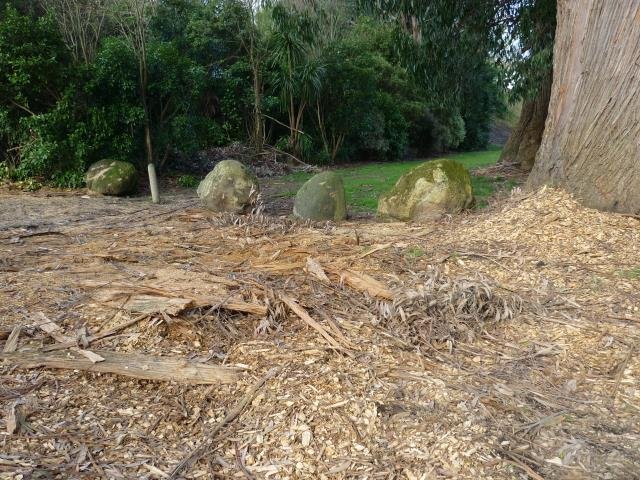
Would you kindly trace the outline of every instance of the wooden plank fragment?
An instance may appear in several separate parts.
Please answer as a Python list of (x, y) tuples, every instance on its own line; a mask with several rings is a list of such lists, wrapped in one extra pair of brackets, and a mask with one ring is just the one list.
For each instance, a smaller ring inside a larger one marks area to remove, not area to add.
[(22, 325), (16, 325), (13, 329), (9, 335), (5, 344), (3, 351), (8, 353), (13, 352), (17, 349), (19, 337), (22, 330)]
[(143, 314), (166, 313), (170, 315), (176, 315), (188, 308), (193, 306), (193, 300), (188, 298), (171, 297), (167, 297), (155, 295), (149, 295), (140, 294), (132, 296), (124, 305), (123, 308), (128, 311)]
[[(37, 325), (42, 330), (48, 334), (58, 342), (67, 345), (76, 343), (74, 338), (64, 335), (60, 326), (50, 320), (40, 311), (38, 315), (43, 321)], [(68, 347), (79, 353), (93, 363), (101, 362), (105, 359), (91, 351), (78, 348), (79, 347)]]
[[(268, 310), (266, 306), (257, 304), (235, 301), (226, 301), (222, 303), (220, 308), (232, 311), (236, 311), (246, 313), (250, 313), (261, 316), (265, 316)], [(207, 304), (212, 304), (211, 300)]]
[(18, 408), (22, 400), (18, 400), (11, 403), (8, 408), (6, 415), (6, 430), (9, 435), (11, 435), (17, 432), (19, 428), (19, 415)]
[(324, 283), (330, 283), (330, 281), (326, 274), (324, 270), (317, 260), (310, 256), (307, 259), (305, 270), (307, 273), (311, 274)]
[(233, 383), (239, 379), (240, 371), (235, 368), (191, 362), (184, 358), (166, 357), (105, 351), (94, 351), (93, 353), (102, 357), (103, 361), (96, 363), (82, 356), (80, 352), (70, 350), (63, 352), (26, 351), (8, 353), (0, 352), (0, 359), (5, 360), (9, 363), (27, 369), (42, 367), (48, 368), (81, 370), (85, 371), (107, 373), (142, 379), (198, 384)]
[(269, 310), (265, 305), (254, 303), (249, 303), (241, 301), (242, 300), (227, 299), (220, 301), (205, 297), (193, 297), (194, 307), (206, 307), (215, 306), (218, 308), (245, 313), (249, 313), (261, 316), (265, 316)]
[(351, 270), (340, 272), (340, 279), (341, 283), (345, 283), (355, 289), (366, 293), (373, 297), (377, 297), (392, 300), (393, 298), (393, 294), (384, 284), (365, 273)]

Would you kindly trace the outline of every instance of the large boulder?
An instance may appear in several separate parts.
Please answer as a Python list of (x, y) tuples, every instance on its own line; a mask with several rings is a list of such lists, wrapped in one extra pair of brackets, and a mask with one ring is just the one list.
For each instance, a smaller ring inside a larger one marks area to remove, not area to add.
[(346, 208), (345, 193), (342, 178), (334, 172), (326, 171), (314, 176), (305, 183), (296, 194), (293, 212), (295, 216), (306, 219), (317, 220), (330, 220), (339, 221), (346, 218)]
[(137, 171), (133, 164), (123, 161), (105, 159), (92, 164), (89, 168), (85, 176), (86, 186), (91, 191), (105, 195), (125, 195), (131, 193), (136, 189), (138, 178)]
[(247, 213), (256, 202), (259, 191), (258, 179), (241, 163), (235, 160), (222, 160), (200, 183), (197, 190), (198, 195), (208, 209), (218, 212)]
[(381, 196), (378, 205), (378, 214), (383, 217), (390, 217), (401, 220), (425, 221), (439, 218), (444, 213), (457, 213), (473, 204), (473, 194), (470, 175), (466, 168), (460, 163), (450, 159), (440, 159), (424, 163), (416, 167), (405, 174), (399, 179), (391, 191)]

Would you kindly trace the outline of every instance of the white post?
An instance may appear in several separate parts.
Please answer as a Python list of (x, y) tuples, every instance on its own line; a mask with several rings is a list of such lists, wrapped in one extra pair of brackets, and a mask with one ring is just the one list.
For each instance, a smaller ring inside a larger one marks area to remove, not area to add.
[(153, 163), (148, 163), (148, 170), (149, 182), (151, 191), (152, 201), (154, 203), (160, 203), (160, 198), (157, 177), (155, 167)]

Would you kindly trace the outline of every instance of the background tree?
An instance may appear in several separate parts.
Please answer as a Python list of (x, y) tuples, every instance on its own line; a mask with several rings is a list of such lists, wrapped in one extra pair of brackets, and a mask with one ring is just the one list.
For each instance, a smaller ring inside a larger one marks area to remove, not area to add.
[(264, 91), (263, 67), (267, 54), (263, 33), (258, 26), (257, 12), (262, 8), (263, 4), (262, 0), (241, 0), (247, 15), (238, 26), (240, 41), (246, 55), (251, 72), (253, 101), (249, 134), (250, 143), (256, 152), (262, 151), (266, 140), (265, 123), (262, 106)]
[(45, 148), (42, 137), (52, 133), (42, 130), (45, 117), (60, 114), (62, 109), (56, 108), (65, 96), (65, 88), (70, 78), (67, 52), (53, 20), (49, 17), (39, 17), (21, 13), (11, 5), (5, 5), (0, 23), (0, 154), (6, 165), (18, 179), (41, 175), (56, 166), (65, 157), (58, 150)]
[(106, 28), (107, 13), (109, 5), (114, 0), (44, 0), (43, 4), (47, 12), (51, 13), (56, 20), (64, 41), (76, 62), (83, 62), (87, 65), (91, 63), (94, 57)]
[(556, 0), (527, 0), (519, 3), (512, 2), (510, 16), (505, 16), (503, 22), (509, 42), (504, 44), (498, 44), (498, 53), (506, 69), (506, 79), (511, 88), (511, 101), (522, 101), (520, 117), (501, 153), (500, 162), (515, 165), (527, 171), (532, 169), (544, 130), (552, 84), (553, 47), (556, 21)]
[[(428, 2), (416, 2), (412, 0), (359, 0), (362, 7), (386, 21), (396, 26), (397, 36), (394, 46), (395, 53), (412, 74), (429, 101), (429, 114), (441, 133), (436, 133), (436, 140), (445, 148), (455, 148), (462, 145), (468, 129), (471, 134), (469, 144), (478, 147), (487, 140), (487, 132), (495, 114), (500, 108), (500, 89), (497, 85), (498, 70), (493, 67), (496, 62), (496, 53), (507, 42), (505, 23), (512, 14), (512, 7), (518, 0), (499, 2), (491, 0), (432, 0)], [(469, 124), (465, 126), (464, 112)], [(473, 91), (481, 94), (474, 96)]]
[(289, 131), (288, 149), (296, 155), (301, 155), (300, 137), (305, 134), (302, 129), (306, 109), (315, 100), (321, 85), (324, 68), (314, 48), (319, 29), (318, 21), (309, 8), (299, 6), (293, 2), (280, 2), (271, 8), (271, 29), (268, 41), (270, 56), (270, 62), (273, 68), (272, 84), (279, 94), (283, 108), (287, 115), (287, 127)]
[[(0, 92), (0, 173), (17, 179), (32, 178), (58, 186), (81, 187), (87, 166), (97, 160), (112, 158), (155, 167), (159, 172), (177, 169), (206, 170), (206, 149), (241, 142), (250, 144), (258, 151), (269, 142), (312, 163), (376, 160), (392, 161), (408, 155), (427, 155), (456, 148), (484, 148), (492, 115), (500, 109), (503, 96), (496, 82), (499, 71), (488, 47), (487, 29), (470, 20), (494, 13), (493, 1), (450, 0), (448, 4), (465, 8), (439, 11), (446, 0), (428, 1), (428, 15), (372, 15), (349, 0), (207, 0), (0, 0), (13, 6), (11, 15), (0, 15), (0, 82), (3, 88)], [(95, 5), (108, 6), (109, 16), (98, 10)]]
[(117, 0), (111, 11), (112, 17), (119, 27), (121, 34), (135, 54), (138, 61), (140, 96), (144, 117), (144, 139), (150, 188), (153, 202), (157, 204), (160, 200), (154, 158), (148, 96), (149, 73), (148, 60), (148, 49), (150, 34), (150, 23), (157, 5), (156, 0)]

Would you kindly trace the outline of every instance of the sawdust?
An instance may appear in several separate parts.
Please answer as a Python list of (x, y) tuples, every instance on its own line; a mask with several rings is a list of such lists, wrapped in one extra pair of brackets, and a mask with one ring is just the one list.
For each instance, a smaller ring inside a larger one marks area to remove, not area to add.
[[(176, 471), (175, 478), (637, 478), (640, 465), (638, 333), (640, 325), (640, 223), (637, 219), (581, 208), (569, 195), (552, 189), (506, 199), (488, 211), (426, 225), (388, 223), (303, 224), (259, 214), (248, 217), (216, 217), (186, 202), (152, 208), (139, 202), (0, 194), (5, 210), (0, 215), (0, 333), (22, 325), (17, 352), (55, 346), (53, 339), (34, 328), (34, 317), (41, 311), (72, 337), (84, 329), (87, 339), (129, 321), (142, 309), (149, 316), (88, 346), (114, 352), (179, 357), (204, 364), (230, 366), (245, 372), (236, 384), (200, 385), (135, 379), (103, 373), (0, 367), (0, 478), (168, 478)], [(453, 304), (424, 286), (436, 269), (444, 292), (470, 293), (492, 308), (475, 310), (463, 307), (455, 321), (479, 319), (470, 314), (489, 311), (481, 323), (416, 342), (400, 327), (402, 316), (396, 308), (393, 322), (381, 321), (380, 303), (401, 306), (420, 292), (406, 312), (418, 319), (433, 319)], [(196, 461), (178, 473), (175, 468), (189, 457)], [(280, 370), (261, 383), (274, 366)]]

